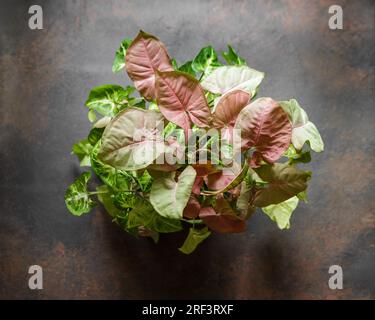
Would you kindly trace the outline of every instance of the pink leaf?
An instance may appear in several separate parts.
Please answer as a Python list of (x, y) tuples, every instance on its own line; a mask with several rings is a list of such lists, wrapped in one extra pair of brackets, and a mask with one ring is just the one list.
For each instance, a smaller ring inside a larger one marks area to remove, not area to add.
[(232, 171), (221, 171), (206, 176), (204, 179), (208, 188), (211, 190), (219, 190), (223, 189), (233, 181), (236, 176)]
[[(291, 139), (292, 127), (287, 115), (276, 101), (270, 98), (261, 98), (256, 100), (244, 108), (239, 114), (235, 126), (237, 136), (240, 132), (241, 138), (241, 146), (240, 146), (242, 152), (252, 148), (256, 150), (250, 163), (257, 166), (262, 159), (269, 163), (273, 163), (281, 157), (285, 150), (289, 147)], [(239, 146), (235, 145), (237, 150)]]
[(132, 80), (136, 88), (147, 100), (151, 100), (155, 98), (155, 74), (157, 70), (164, 71), (169, 71), (173, 70), (170, 59), (164, 46), (157, 38), (142, 31), (140, 31), (136, 38), (132, 42), (126, 53), (126, 69), (129, 76)]
[(158, 106), (165, 118), (183, 128), (185, 132), (185, 139), (188, 139), (188, 130), (192, 122), (199, 127), (208, 127), (211, 117), (211, 113), (209, 108), (202, 88), (197, 80), (188, 74), (176, 71), (172, 71), (170, 72), (158, 72), (156, 79), (156, 94)]
[(187, 204), (183, 212), (183, 216), (187, 218), (194, 219), (197, 217), (198, 217), (201, 207), (201, 206), (196, 196), (192, 195), (191, 195)]
[(246, 228), (245, 220), (244, 221), (234, 215), (234, 214), (231, 210), (229, 205), (225, 199), (218, 199), (219, 204), (216, 205), (216, 210), (220, 210), (217, 215), (214, 208), (210, 206), (201, 208), (199, 216), (205, 223), (209, 228), (217, 232), (222, 233), (237, 233), (244, 232)]
[(238, 115), (243, 108), (249, 103), (251, 97), (249, 93), (241, 90), (235, 90), (229, 92), (220, 98), (213, 114), (212, 124), (215, 128), (219, 128), (226, 129), (222, 133), (222, 138), (232, 142), (232, 134), (234, 125)]

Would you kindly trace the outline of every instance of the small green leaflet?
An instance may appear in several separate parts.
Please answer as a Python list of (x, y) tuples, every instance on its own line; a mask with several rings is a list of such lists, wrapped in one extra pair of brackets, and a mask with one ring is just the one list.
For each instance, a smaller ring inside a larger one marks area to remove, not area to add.
[(87, 189), (88, 182), (91, 177), (91, 172), (84, 172), (76, 179), (72, 185), (70, 185), (66, 191), (65, 198), (65, 202), (68, 209), (73, 215), (80, 216), (85, 213), (89, 212), (95, 207), (95, 203), (90, 198), (90, 194)]
[(90, 166), (90, 154), (93, 148), (88, 139), (84, 139), (73, 145), (71, 153), (76, 155), (78, 158), (80, 162), (80, 166)]
[(288, 158), (289, 160), (289, 164), (304, 163), (309, 163), (311, 160), (311, 156), (310, 151), (297, 151), (293, 145), (290, 145), (288, 149), (285, 151), (284, 156)]
[(115, 58), (113, 63), (112, 68), (113, 73), (117, 73), (118, 72), (125, 67), (125, 59), (126, 51), (130, 45), (132, 41), (132, 39), (124, 39), (121, 43), (119, 49), (117, 50), (115, 54)]
[(90, 110), (94, 110), (100, 114), (104, 116), (114, 117), (118, 112), (129, 106), (133, 106), (137, 102), (137, 98), (131, 97), (130, 96), (135, 90), (135, 88), (131, 86), (127, 86), (125, 89), (118, 85), (108, 84), (93, 88), (90, 93), (88, 98), (85, 103), (85, 104)]
[(246, 65), (246, 61), (242, 57), (238, 56), (236, 52), (232, 47), (231, 45), (228, 45), (228, 52), (222, 52), (222, 55), (223, 57), (229, 65)]
[(185, 254), (191, 254), (201, 242), (205, 240), (211, 233), (206, 226), (205, 228), (199, 229), (191, 228), (189, 229), (189, 233), (183, 245), (178, 249)]
[(295, 196), (285, 201), (278, 204), (272, 205), (262, 208), (262, 211), (269, 216), (270, 219), (276, 222), (278, 227), (281, 229), (289, 229), (290, 227), (290, 219), (293, 212), (296, 208), (299, 200), (297, 196)]
[(293, 126), (292, 137), (292, 143), (297, 150), (301, 150), (305, 142), (309, 142), (311, 149), (316, 152), (322, 152), (324, 149), (324, 144), (319, 132), (314, 124), (309, 120), (307, 115), (305, 111), (301, 108), (299, 104), (294, 98), (288, 101), (284, 101), (278, 102), (283, 109), (288, 115), (291, 121)]
[(194, 59), (191, 65), (192, 69), (197, 73), (201, 73), (206, 75), (211, 71), (216, 68), (223, 65), (219, 62), (218, 57), (216, 52), (211, 45), (206, 47), (202, 48), (198, 54)]

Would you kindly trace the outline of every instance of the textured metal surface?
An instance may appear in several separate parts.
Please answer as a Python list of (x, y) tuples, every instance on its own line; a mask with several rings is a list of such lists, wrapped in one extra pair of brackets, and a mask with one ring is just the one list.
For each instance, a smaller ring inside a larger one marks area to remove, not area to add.
[[(0, 8), (0, 120), (0, 298), (57, 299), (102, 298), (106, 299), (155, 298), (275, 298), (296, 299), (375, 298), (375, 234), (374, 65), (374, 1), (333, 1), (344, 8), (344, 30), (331, 31), (328, 27), (328, 9), (332, 1), (111, 1), (40, 1), (44, 11), (44, 31), (31, 31), (27, 26), (29, 6), (35, 1), (1, 1)], [(264, 215), (259, 212), (250, 220), (246, 234), (230, 235), (213, 235), (192, 256), (185, 256), (177, 251), (186, 234), (162, 236), (158, 246), (145, 239), (135, 239), (121, 231), (100, 208), (82, 218), (72, 217), (65, 208), (63, 197), (66, 188), (81, 170), (70, 152), (72, 144), (88, 133), (89, 125), (83, 104), (91, 87), (106, 83), (124, 84), (127, 80), (124, 74), (112, 75), (111, 68), (114, 53), (123, 37), (134, 37), (140, 28), (159, 37), (166, 44), (171, 56), (182, 62), (193, 57), (202, 46), (209, 44), (222, 51), (229, 42), (245, 57), (251, 66), (268, 74), (260, 89), (260, 96), (271, 96), (278, 100), (296, 97), (320, 130), (326, 144), (326, 152), (314, 156), (312, 167), (314, 172), (309, 191), (310, 203), (301, 205), (294, 214), (290, 231), (281, 231)], [(32, 263), (44, 267), (44, 290), (32, 291), (27, 288), (27, 269)], [(342, 265), (344, 272), (344, 290), (333, 291), (328, 288), (328, 267), (334, 264)]]

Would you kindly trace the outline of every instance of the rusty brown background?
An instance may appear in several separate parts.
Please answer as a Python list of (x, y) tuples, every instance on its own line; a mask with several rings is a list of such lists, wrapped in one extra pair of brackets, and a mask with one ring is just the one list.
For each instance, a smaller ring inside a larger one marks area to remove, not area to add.
[[(140, 299), (145, 298), (322, 299), (349, 298), (362, 299), (375, 298), (375, 231), (374, 68), (374, 1), (291, 1), (120, 1), (2, 1), (0, 5), (0, 92), (1, 120), (0, 145), (0, 298), (19, 299)], [(319, 128), (327, 148), (323, 154), (314, 154), (312, 165), (314, 175), (309, 188), (310, 204), (302, 204), (295, 212), (288, 231), (281, 231), (260, 211), (249, 221), (247, 233), (237, 235), (212, 235), (192, 256), (185, 256), (177, 250), (187, 234), (165, 235), (157, 246), (145, 239), (135, 239), (121, 231), (100, 208), (81, 218), (72, 217), (65, 208), (63, 196), (66, 188), (81, 171), (74, 156), (70, 155), (71, 145), (87, 135), (90, 126), (84, 102), (91, 87), (106, 83), (125, 84), (128, 80), (124, 73), (113, 75), (111, 69), (114, 53), (123, 37), (134, 37), (140, 28), (159, 37), (166, 44), (171, 56), (182, 62), (192, 58), (202, 46), (211, 44), (220, 51), (230, 42), (252, 67), (267, 73), (259, 94), (280, 100), (296, 97)], [(39, 263), (44, 269), (44, 290), (28, 290), (28, 266)], [(344, 272), (344, 290), (333, 291), (328, 288), (328, 267), (334, 264), (342, 265)], [(328, 28), (328, 6), (339, 3), (344, 11), (344, 29), (333, 31)], [(44, 30), (28, 29), (28, 9), (31, 4), (40, 4), (44, 11)]]

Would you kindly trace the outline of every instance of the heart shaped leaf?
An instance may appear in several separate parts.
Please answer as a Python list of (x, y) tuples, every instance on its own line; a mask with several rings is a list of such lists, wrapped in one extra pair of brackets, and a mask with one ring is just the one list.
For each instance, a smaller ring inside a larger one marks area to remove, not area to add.
[(164, 46), (157, 38), (142, 31), (140, 31), (136, 38), (135, 38), (126, 52), (126, 69), (129, 76), (133, 81), (136, 88), (147, 100), (155, 99), (155, 74), (157, 70), (162, 71), (172, 71), (173, 69), (170, 59)]
[(156, 89), (157, 103), (165, 118), (183, 128), (185, 132), (185, 140), (188, 136), (188, 130), (192, 122), (199, 127), (208, 127), (211, 116), (211, 113), (209, 108), (202, 88), (197, 80), (188, 74), (176, 71), (170, 72), (157, 72)]
[[(256, 100), (244, 108), (238, 116), (235, 126), (235, 135), (241, 136), (234, 141), (241, 141), (241, 152), (245, 151), (251, 148), (255, 148), (256, 152), (253, 156), (252, 165), (256, 167), (261, 158), (270, 163), (272, 163), (279, 159), (286, 149), (287, 150), (290, 144), (292, 127), (287, 115), (279, 105), (275, 101), (270, 98), (261, 98)], [(235, 146), (236, 151), (240, 147), (237, 142)]]
[(296, 208), (299, 200), (297, 196), (295, 196), (285, 201), (278, 204), (272, 205), (262, 208), (262, 211), (269, 216), (270, 219), (276, 222), (278, 227), (281, 229), (289, 229), (290, 227), (290, 219), (293, 212)]
[(246, 66), (223, 66), (215, 69), (206, 77), (203, 79), (202, 84), (203, 88), (213, 93), (220, 94), (224, 94), (230, 90), (239, 89), (243, 90), (254, 96), (257, 89), (264, 77), (264, 73), (253, 69)]
[(275, 163), (274, 165), (263, 165), (255, 170), (259, 177), (267, 183), (265, 186), (256, 190), (253, 200), (253, 205), (257, 207), (264, 207), (282, 202), (294, 196), (303, 191), (307, 188), (307, 182), (311, 177), (311, 172), (307, 172), (300, 170), (293, 166), (286, 164)]
[(162, 132), (164, 125), (164, 120), (162, 115), (156, 111), (139, 109), (135, 108), (130, 108), (117, 115), (107, 126), (103, 134), (101, 147), (98, 156), (99, 160), (118, 169), (131, 171), (145, 168), (155, 160), (160, 155), (165, 151), (165, 144), (162, 136)]
[(167, 218), (176, 219), (181, 219), (183, 216), (183, 212), (188, 202), (196, 176), (196, 172), (193, 167), (187, 166), (182, 173), (178, 176), (178, 180), (175, 179), (175, 172), (166, 174), (155, 179), (152, 185), (150, 195), (150, 201), (156, 211), (161, 215)]
[(284, 101), (278, 102), (284, 110), (289, 116), (292, 123), (293, 128), (292, 135), (292, 143), (297, 150), (302, 150), (304, 143), (308, 141), (312, 150), (316, 152), (322, 152), (324, 149), (324, 144), (318, 130), (314, 124), (309, 120), (307, 115), (305, 111), (301, 108), (299, 104), (294, 98), (288, 101)]

